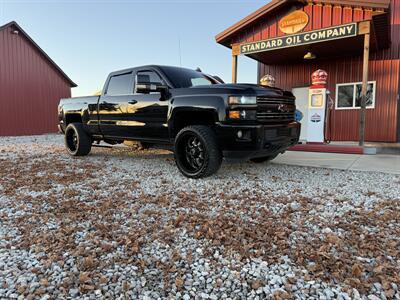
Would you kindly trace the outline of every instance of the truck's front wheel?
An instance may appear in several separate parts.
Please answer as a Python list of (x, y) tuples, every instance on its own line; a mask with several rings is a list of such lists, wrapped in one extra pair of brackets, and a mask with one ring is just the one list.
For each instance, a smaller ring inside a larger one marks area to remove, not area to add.
[(72, 123), (67, 126), (65, 133), (65, 144), (68, 151), (70, 155), (75, 156), (84, 156), (89, 154), (91, 150), (92, 143), (92, 139), (90, 137), (85, 131), (81, 123)]
[(193, 178), (200, 178), (209, 176), (217, 172), (220, 167), (222, 160), (222, 154), (219, 148), (215, 134), (212, 129), (206, 126), (197, 125), (195, 126), (189, 126), (182, 129), (175, 138), (174, 154), (176, 163), (179, 169), (186, 177)]

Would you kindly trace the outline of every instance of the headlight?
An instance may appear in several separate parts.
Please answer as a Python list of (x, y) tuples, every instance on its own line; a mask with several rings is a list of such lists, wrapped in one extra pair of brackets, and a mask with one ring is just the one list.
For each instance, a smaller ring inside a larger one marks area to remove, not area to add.
[(252, 105), (257, 104), (257, 100), (255, 96), (230, 96), (228, 99), (228, 104), (231, 105), (248, 105), (246, 104)]

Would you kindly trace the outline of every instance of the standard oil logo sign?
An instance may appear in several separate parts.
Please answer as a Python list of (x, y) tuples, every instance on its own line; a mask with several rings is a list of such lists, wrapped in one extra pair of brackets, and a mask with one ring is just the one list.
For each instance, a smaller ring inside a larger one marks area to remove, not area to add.
[(300, 11), (298, 10), (286, 16), (279, 21), (279, 29), (286, 34), (292, 34), (297, 33), (303, 30), (307, 25), (309, 21), (309, 17), (304, 11)]
[(351, 23), (344, 25), (338, 26), (312, 31), (275, 38), (256, 42), (248, 43), (241, 45), (240, 48), (241, 54), (248, 54), (285, 48), (309, 44), (326, 41), (339, 39), (356, 36), (357, 34), (357, 23)]

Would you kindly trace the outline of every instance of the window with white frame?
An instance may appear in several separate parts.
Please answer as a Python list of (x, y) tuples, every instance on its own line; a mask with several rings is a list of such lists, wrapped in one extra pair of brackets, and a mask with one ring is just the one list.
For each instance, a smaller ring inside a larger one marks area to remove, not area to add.
[[(337, 84), (336, 89), (336, 109), (358, 109), (361, 107), (361, 103), (362, 83), (358, 82), (359, 83), (349, 83)], [(372, 109), (370, 108), (375, 108), (376, 83), (374, 82), (368, 82), (367, 92), (366, 107)]]

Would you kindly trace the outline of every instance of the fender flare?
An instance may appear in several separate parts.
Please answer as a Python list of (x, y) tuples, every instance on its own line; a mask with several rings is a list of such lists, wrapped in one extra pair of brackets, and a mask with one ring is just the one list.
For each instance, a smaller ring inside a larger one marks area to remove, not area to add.
[(193, 113), (206, 114), (210, 116), (215, 123), (219, 122), (225, 119), (226, 115), (226, 108), (224, 100), (221, 96), (206, 95), (208, 96), (196, 96), (178, 97), (171, 100), (171, 104), (168, 111), (168, 116), (167, 120), (170, 138), (173, 139), (177, 133), (175, 127), (177, 115), (188, 113), (187, 114)]

